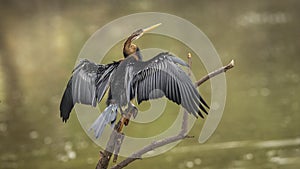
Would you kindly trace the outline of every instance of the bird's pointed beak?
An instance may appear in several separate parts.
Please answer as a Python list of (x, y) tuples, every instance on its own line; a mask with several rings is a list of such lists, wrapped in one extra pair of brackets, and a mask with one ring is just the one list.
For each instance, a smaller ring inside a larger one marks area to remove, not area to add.
[(137, 30), (140, 31), (141, 31), (139, 35), (134, 38), (133, 40), (136, 40), (139, 39), (142, 35), (143, 37), (144, 33), (148, 32), (156, 28), (162, 24), (160, 23), (153, 25), (143, 29)]
[(162, 24), (160, 23), (153, 25), (149, 27), (142, 29), (143, 33), (148, 32), (156, 28)]

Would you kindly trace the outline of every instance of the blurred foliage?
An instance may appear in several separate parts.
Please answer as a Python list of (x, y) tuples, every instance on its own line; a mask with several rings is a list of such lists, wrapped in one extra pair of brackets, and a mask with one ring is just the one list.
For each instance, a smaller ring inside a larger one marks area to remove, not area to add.
[[(241, 1), (237, 0), (221, 1), (181, 1), (177, 0), (157, 1), (135, 0), (131, 1), (107, 0), (103, 1), (55, 0), (50, 1), (42, 0), (0, 0), (0, 165), (0, 169), (17, 168), (27, 169), (36, 168), (94, 168), (97, 161), (99, 148), (85, 134), (76, 118), (76, 114), (72, 113), (71, 118), (67, 124), (63, 124), (59, 118), (59, 102), (79, 52), (87, 39), (97, 30), (112, 20), (132, 13), (152, 11), (170, 13), (189, 20), (203, 31), (209, 38), (215, 46), (224, 64), (234, 58), (237, 66), (227, 74), (227, 103), (223, 118), (216, 132), (206, 144), (200, 145), (196, 139), (184, 140), (176, 148), (194, 146), (203, 147), (204, 151), (196, 152), (183, 151), (178, 154), (171, 151), (159, 156), (133, 163), (128, 168), (193, 168), (299, 168), (300, 153), (299, 144), (274, 147), (272, 148), (246, 147), (223, 149), (222, 148), (205, 150), (205, 146), (228, 141), (298, 140), (300, 136), (299, 123), (300, 118), (299, 85), (300, 79), (299, 56), (300, 52), (299, 29), (299, 1), (294, 0), (280, 1), (267, 0), (263, 1)], [(169, 126), (176, 115), (171, 113), (177, 106), (171, 105), (168, 112), (161, 117), (159, 124), (145, 130), (145, 126), (130, 127), (135, 136), (155, 134)], [(146, 36), (138, 41), (142, 47), (157, 47), (162, 46), (166, 49), (175, 50), (183, 57), (189, 49), (179, 42), (168, 39), (153, 42), (150, 37)], [(122, 57), (120, 42), (111, 50), (105, 61)], [(210, 95), (210, 85), (208, 81), (199, 89), (209, 101)], [(194, 66), (193, 71), (198, 79), (207, 73), (202, 66)], [(204, 120), (199, 119), (190, 134), (197, 136)], [(201, 65), (200, 61), (195, 61), (194, 65)]]

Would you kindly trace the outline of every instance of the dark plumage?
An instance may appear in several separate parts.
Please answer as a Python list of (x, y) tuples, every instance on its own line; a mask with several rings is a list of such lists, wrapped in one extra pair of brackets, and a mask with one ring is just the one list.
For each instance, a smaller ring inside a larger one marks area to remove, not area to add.
[(91, 105), (95, 107), (102, 99), (105, 93), (109, 86), (109, 78), (114, 70), (119, 64), (121, 62), (115, 62), (105, 65), (100, 64), (98, 65), (85, 59), (85, 60), (80, 61), (79, 65), (73, 70), (73, 73), (69, 81), (63, 96), (60, 106), (60, 110), (61, 114), (60, 115), (63, 121), (66, 122), (73, 107), (75, 103), (79, 103), (84, 104)]
[(161, 53), (147, 61), (142, 61), (142, 56), (138, 47), (131, 42), (137, 39), (143, 35), (143, 33), (159, 25), (155, 25), (149, 28), (139, 30), (135, 32), (125, 41), (123, 49), (124, 60), (107, 64), (96, 64), (87, 60), (82, 60), (74, 70), (65, 90), (60, 106), (61, 117), (64, 122), (68, 120), (70, 112), (76, 103), (91, 105), (95, 107), (102, 99), (107, 90), (109, 89), (109, 94), (107, 102), (107, 108), (102, 115), (100, 115), (93, 125), (96, 137), (100, 136), (106, 123), (108, 123), (108, 119), (115, 120), (117, 108), (119, 107), (122, 113), (122, 107), (127, 105), (132, 106), (131, 100), (136, 98), (138, 103), (152, 99), (156, 99), (165, 96), (170, 100), (182, 106), (196, 117), (200, 116), (203, 118), (201, 111), (207, 114), (205, 107), (209, 108), (207, 104), (200, 95), (188, 76), (178, 65), (189, 67), (184, 61), (168, 53)]
[(170, 100), (178, 104), (180, 104), (190, 112), (197, 117), (197, 114), (202, 117), (204, 116), (200, 112), (200, 108), (203, 112), (208, 113), (202, 105), (209, 107), (200, 95), (187, 75), (178, 65), (179, 64), (183, 66), (189, 66), (183, 61), (168, 53), (161, 53), (153, 58), (145, 62), (137, 60), (133, 57), (128, 57), (119, 64), (111, 78), (111, 91), (112, 97), (119, 106), (126, 106), (130, 101), (136, 97), (138, 103), (152, 99), (159, 98), (165, 96)]

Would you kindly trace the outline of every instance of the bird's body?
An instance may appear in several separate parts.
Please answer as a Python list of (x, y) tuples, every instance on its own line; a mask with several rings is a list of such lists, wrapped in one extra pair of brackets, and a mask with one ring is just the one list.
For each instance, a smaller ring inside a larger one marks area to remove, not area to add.
[(131, 100), (135, 98), (138, 103), (152, 99), (156, 99), (165, 96), (170, 100), (182, 106), (196, 117), (202, 116), (201, 111), (207, 113), (204, 106), (208, 107), (187, 75), (178, 65), (188, 66), (184, 61), (168, 53), (161, 53), (147, 61), (142, 61), (142, 56), (138, 47), (131, 42), (137, 39), (144, 33), (146, 29), (135, 31), (126, 41), (123, 50), (124, 60), (104, 65), (102, 64), (96, 64), (87, 60), (81, 61), (79, 65), (74, 69), (72, 77), (69, 81), (61, 102), (60, 108), (62, 120), (66, 122), (75, 103), (79, 103), (91, 105), (95, 107), (102, 99), (107, 90), (109, 90), (109, 95), (107, 101), (107, 107), (91, 127), (95, 130), (96, 137), (100, 136), (106, 123), (114, 122), (118, 107), (122, 113), (122, 107), (127, 106), (133, 106)]
[(116, 104), (122, 107), (127, 105), (128, 103), (132, 98), (129, 97), (131, 96), (127, 96), (126, 88), (128, 83), (127, 81), (129, 80), (128, 77), (129, 79), (128, 71), (126, 71), (129, 64), (133, 64), (132, 61), (136, 59), (133, 57), (128, 57), (122, 61), (116, 69), (111, 79), (111, 86), (110, 90), (112, 99), (114, 100)]

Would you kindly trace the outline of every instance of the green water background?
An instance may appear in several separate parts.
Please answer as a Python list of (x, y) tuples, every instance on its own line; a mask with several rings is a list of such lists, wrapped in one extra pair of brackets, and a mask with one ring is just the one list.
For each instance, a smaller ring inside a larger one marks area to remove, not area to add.
[[(294, 0), (280, 1), (275, 0), (255, 1), (241, 1), (237, 0), (221, 1), (136, 1), (113, 1), (45, 0), (0, 0), (0, 7), (0, 169), (18, 168), (22, 169), (83, 168), (93, 168), (98, 160), (100, 148), (89, 139), (81, 127), (74, 112), (67, 124), (63, 124), (59, 118), (59, 102), (79, 52), (87, 39), (97, 30), (109, 22), (122, 16), (138, 12), (165, 12), (187, 19), (203, 31), (213, 43), (225, 66), (233, 58), (237, 66), (227, 73), (227, 95), (226, 106), (222, 120), (214, 135), (204, 144), (200, 144), (196, 141), (203, 122), (200, 118), (189, 134), (197, 136), (193, 139), (184, 140), (172, 150), (158, 156), (136, 161), (127, 168), (197, 168), (214, 169), (231, 168), (248, 169), (253, 168), (280, 169), (296, 169), (300, 167), (300, 107), (299, 103), (300, 61), (299, 1)], [(175, 104), (169, 103), (165, 114), (152, 125), (140, 125), (132, 123), (126, 130), (128, 134), (138, 137), (144, 137), (157, 134), (166, 129), (178, 115), (171, 112), (179, 109)], [(153, 36), (147, 35), (136, 42), (141, 47), (160, 47), (185, 58), (188, 48), (176, 40), (164, 38), (155, 41)], [(108, 53), (103, 62), (107, 62), (121, 58), (121, 42)], [(194, 60), (192, 70), (198, 79), (207, 73), (200, 61)], [(198, 89), (210, 101), (210, 84), (208, 81)], [(140, 106), (141, 111), (149, 107), (147, 103)]]

